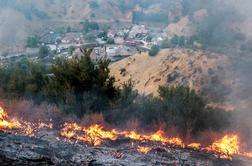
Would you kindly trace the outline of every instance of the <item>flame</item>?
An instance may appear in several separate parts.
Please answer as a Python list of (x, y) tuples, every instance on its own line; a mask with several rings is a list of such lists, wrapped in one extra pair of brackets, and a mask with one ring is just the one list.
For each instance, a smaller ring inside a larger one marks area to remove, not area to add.
[(238, 137), (237, 135), (225, 135), (223, 138), (216, 141), (213, 144), (206, 148), (206, 150), (211, 151), (215, 151), (220, 153), (219, 158), (229, 159), (233, 159), (232, 158), (231, 156), (235, 154), (240, 154), (240, 146), (239, 142)]
[[(167, 137), (164, 131), (160, 130), (153, 133), (147, 134), (141, 134), (135, 131), (120, 131), (113, 129), (109, 131), (108, 130), (104, 130), (103, 126), (95, 124), (87, 128), (79, 126), (75, 123), (66, 123), (60, 133), (61, 136), (71, 139), (75, 139), (79, 141), (87, 142), (95, 146), (101, 145), (105, 140), (116, 140), (120, 137), (143, 142), (147, 141), (154, 142), (159, 142), (165, 145), (169, 145), (176, 146), (184, 148), (185, 147), (201, 150), (206, 150), (214, 154), (217, 158), (229, 159), (231, 160), (233, 155), (241, 155), (249, 157), (252, 157), (252, 153), (240, 153), (240, 145), (238, 135), (226, 135), (222, 138), (212, 143), (210, 146), (203, 148), (201, 144), (196, 142), (185, 145), (181, 138), (177, 137)], [(152, 148), (138, 146), (137, 149), (140, 152), (145, 154), (149, 152)]]
[[(88, 127), (83, 127), (75, 123), (65, 123), (63, 128), (60, 132), (60, 136), (67, 138), (66, 142), (72, 142), (71, 138), (76, 140), (89, 143), (95, 146), (101, 145), (105, 140), (117, 140), (119, 137), (131, 139), (131, 140), (144, 141), (160, 142), (164, 145), (172, 145), (182, 147), (187, 147), (202, 150), (206, 150), (212, 153), (219, 158), (228, 159), (232, 160), (232, 156), (239, 155), (248, 157), (252, 157), (252, 152), (241, 152), (240, 144), (238, 135), (234, 134), (228, 134), (224, 136), (220, 139), (213, 142), (210, 146), (203, 148), (200, 143), (193, 143), (185, 145), (181, 138), (177, 137), (168, 137), (163, 130), (159, 130), (155, 132), (147, 134), (141, 134), (135, 131), (119, 131), (115, 129), (109, 130), (104, 130), (103, 126), (96, 124), (92, 125)], [(35, 136), (36, 131), (42, 128), (53, 128), (53, 124), (47, 124), (42, 122), (36, 123), (32, 123), (20, 121), (14, 118), (9, 118), (7, 112), (6, 113), (2, 107), (0, 107), (0, 129), (6, 130), (15, 129), (20, 129), (22, 133), (28, 136)], [(150, 147), (146, 147), (138, 146), (137, 149), (140, 152), (146, 154), (152, 149)], [(55, 138), (58, 140), (60, 138)]]
[(45, 128), (53, 129), (51, 128), (53, 128), (53, 124), (51, 123), (47, 124), (42, 122), (39, 122), (37, 127), (40, 129)]
[(94, 142), (92, 143), (96, 146), (101, 144), (103, 139), (116, 140), (117, 138), (117, 134), (116, 130), (108, 131), (104, 131), (102, 126), (96, 124), (94, 125), (93, 125), (86, 129), (84, 129), (85, 134), (86, 132), (87, 137), (87, 141), (90, 142)]
[(193, 149), (200, 149), (201, 145), (200, 143), (192, 143), (186, 146)]
[(76, 134), (77, 132), (82, 130), (82, 127), (81, 127), (75, 123), (65, 123), (64, 126), (65, 127), (61, 130), (60, 135), (67, 138), (73, 138)]
[(183, 139), (177, 138), (179, 137), (174, 137), (170, 138), (166, 137), (164, 131), (160, 130), (158, 130), (158, 131), (152, 134), (144, 135), (146, 134), (138, 134), (137, 132), (133, 131), (131, 131), (131, 132), (127, 134), (126, 132), (125, 137), (128, 138), (129, 138), (133, 140), (138, 140), (143, 141), (145, 140), (150, 141), (161, 142), (163, 144), (170, 144), (182, 147), (184, 146), (184, 144), (182, 140)]
[(40, 122), (37, 124), (35, 124), (18, 120), (14, 118), (10, 119), (8, 116), (7, 112), (1, 107), (0, 108), (0, 129), (6, 130), (15, 129), (20, 129), (22, 133), (28, 136), (35, 136), (34, 132), (38, 130), (38, 129), (47, 128), (53, 128), (53, 125), (51, 124), (47, 124)]
[(138, 146), (137, 149), (138, 152), (145, 154), (149, 153), (152, 149), (153, 148), (148, 147)]
[(96, 124), (91, 126), (87, 128), (83, 128), (78, 125), (75, 123), (66, 123), (64, 126), (63, 130), (61, 130), (60, 135), (65, 137), (68, 138), (72, 138), (76, 139), (80, 141), (87, 142), (92, 144), (95, 146), (101, 145), (104, 139), (112, 140), (116, 140), (117, 138), (117, 131), (115, 130), (107, 131), (103, 130), (103, 126), (98, 125)]
[(21, 126), (20, 122), (14, 119), (7, 120), (8, 116), (7, 111), (6, 113), (2, 107), (0, 107), (0, 129), (14, 129), (21, 128)]

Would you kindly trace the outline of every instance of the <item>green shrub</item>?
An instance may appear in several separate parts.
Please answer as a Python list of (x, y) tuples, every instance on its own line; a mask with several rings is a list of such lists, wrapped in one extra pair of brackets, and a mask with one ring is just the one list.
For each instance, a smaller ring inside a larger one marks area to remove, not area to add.
[(150, 50), (149, 52), (149, 56), (154, 56), (158, 54), (160, 50), (159, 46), (157, 45), (153, 45)]
[(36, 36), (29, 36), (26, 41), (26, 47), (34, 48), (38, 47), (39, 41), (39, 40), (38, 36), (34, 35)]
[(44, 58), (49, 55), (50, 52), (48, 47), (46, 46), (41, 46), (39, 50), (39, 56), (40, 58)]
[(203, 113), (205, 106), (203, 99), (199, 96), (194, 91), (187, 87), (179, 86), (176, 87), (172, 86), (171, 87), (161, 86), (158, 91), (159, 91), (160, 98), (163, 104), (163, 108), (165, 112), (165, 117), (169, 123), (176, 126), (183, 131), (181, 131), (186, 137), (186, 134), (190, 133), (193, 131), (197, 130), (198, 126), (199, 125), (196, 125), (200, 119)]

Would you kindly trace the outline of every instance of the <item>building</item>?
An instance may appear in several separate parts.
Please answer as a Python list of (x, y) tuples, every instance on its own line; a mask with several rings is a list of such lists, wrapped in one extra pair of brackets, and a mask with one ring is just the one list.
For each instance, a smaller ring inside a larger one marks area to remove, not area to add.
[(136, 54), (138, 52), (136, 48), (123, 45), (110, 45), (106, 47), (106, 56), (113, 62), (115, 62), (125, 58), (132, 55)]
[(105, 47), (94, 47), (92, 52), (90, 56), (92, 60), (97, 61), (102, 58), (105, 58), (106, 56), (105, 48), (106, 49)]
[(66, 33), (62, 39), (61, 38), (61, 43), (64, 44), (83, 44), (83, 35), (84, 34), (80, 33), (75, 32), (77, 33), (73, 32), (72, 32), (70, 33)]
[(109, 46), (101, 47), (96, 47), (94, 48), (92, 53), (91, 54), (91, 59), (95, 61), (97, 61), (102, 58), (107, 58), (111, 60), (111, 62), (115, 62), (120, 60), (137, 53), (137, 49), (136, 48), (123, 45), (107, 45)]
[(115, 45), (116, 44), (124, 44), (124, 38), (122, 37), (118, 37), (120, 36), (114, 38)]
[(57, 49), (57, 45), (53, 44), (49, 44), (47, 45), (51, 51), (56, 51)]
[(138, 35), (141, 34), (141, 35), (145, 35), (149, 32), (148, 31), (145, 26), (146, 25), (134, 25), (129, 33), (129, 38), (133, 39), (134, 38)]
[(52, 31), (48, 33), (43, 36), (42, 35), (40, 41), (45, 44), (56, 44), (60, 42), (61, 40), (61, 35), (58, 33), (52, 32)]

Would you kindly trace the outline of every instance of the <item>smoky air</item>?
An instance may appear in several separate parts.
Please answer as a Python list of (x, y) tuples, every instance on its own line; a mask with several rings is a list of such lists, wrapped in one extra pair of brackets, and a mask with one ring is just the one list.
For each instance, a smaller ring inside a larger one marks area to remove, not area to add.
[(248, 0), (133, 0), (43, 0), (30, 1), (12, 0), (0, 0), (0, 7), (0, 161), (1, 165), (199, 165), (231, 165), (252, 166), (252, 103), (252, 72), (252, 2)]

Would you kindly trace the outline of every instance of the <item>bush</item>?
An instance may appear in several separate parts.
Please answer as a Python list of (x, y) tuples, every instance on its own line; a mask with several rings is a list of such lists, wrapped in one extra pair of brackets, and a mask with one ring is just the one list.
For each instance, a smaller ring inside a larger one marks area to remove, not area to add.
[(98, 23), (94, 22), (90, 22), (90, 21), (86, 19), (87, 20), (85, 20), (82, 22), (83, 26), (83, 33), (85, 34), (91, 31), (92, 30), (99, 30), (99, 26)]
[(114, 44), (115, 42), (113, 38), (108, 38), (107, 40), (107, 44)]
[[(79, 116), (83, 116), (87, 111), (85, 108), (87, 104), (86, 96), (93, 96), (89, 97), (91, 103), (91, 107), (93, 111), (98, 112), (105, 108), (107, 102), (105, 101), (112, 100), (117, 95), (117, 91), (114, 85), (114, 78), (109, 75), (110, 71), (108, 67), (109, 61), (105, 59), (101, 59), (96, 63), (91, 60), (90, 55), (93, 50), (82, 49), (83, 56), (79, 59), (68, 60), (62, 59), (58, 59), (52, 67), (52, 72), (54, 76), (48, 84), (47, 90), (49, 97), (53, 99), (56, 98), (64, 103), (68, 103), (69, 99), (69, 94), (73, 99), (69, 102), (73, 104), (75, 108), (74, 110)], [(99, 100), (101, 102), (92, 103)], [(103, 97), (103, 101), (99, 99)]]
[(219, 109), (214, 109), (210, 108), (206, 110), (199, 121), (198, 120), (198, 125), (200, 130), (204, 130), (206, 129), (214, 131), (222, 131), (226, 129), (231, 125), (231, 120), (230, 122), (232, 115), (233, 117), (232, 112), (227, 112), (223, 110)]
[(39, 50), (39, 56), (40, 58), (44, 58), (49, 55), (49, 48), (46, 46), (41, 46)]
[(148, 42), (151, 42), (152, 40), (152, 38), (149, 34), (146, 38), (147, 43)]
[(14, 64), (9, 65), (7, 68), (4, 68), (0, 69), (0, 88), (3, 89), (3, 93), (0, 96), (12, 99), (10, 98), (20, 98), (24, 97), (29, 99), (33, 99), (35, 101), (39, 100), (38, 101), (42, 100), (43, 94), (43, 88), (45, 84), (45, 77), (44, 73), (46, 73), (46, 67), (39, 63), (32, 63), (27, 60), (28, 59), (24, 59), (19, 62)]
[(194, 91), (187, 87), (180, 86), (176, 87), (172, 86), (171, 87), (161, 86), (158, 91), (161, 99), (164, 111), (164, 116), (168, 123), (169, 124), (177, 126), (177, 127), (183, 131), (181, 131), (185, 137), (190, 133), (193, 131), (197, 131), (198, 129), (198, 122), (199, 122), (204, 110), (205, 106), (203, 99), (199, 96)]
[(68, 55), (72, 56), (70, 55), (72, 55), (75, 48), (73, 47), (75, 46), (70, 46), (68, 49)]
[(153, 45), (150, 50), (149, 53), (150, 56), (154, 56), (158, 54), (160, 50), (159, 46), (157, 45)]
[(84, 37), (85, 39), (86, 40), (90, 42), (94, 42), (96, 38), (96, 36), (92, 33), (86, 33)]
[(26, 47), (34, 48), (38, 47), (39, 41), (39, 40), (38, 36), (34, 35), (36, 36), (29, 36), (26, 41)]

